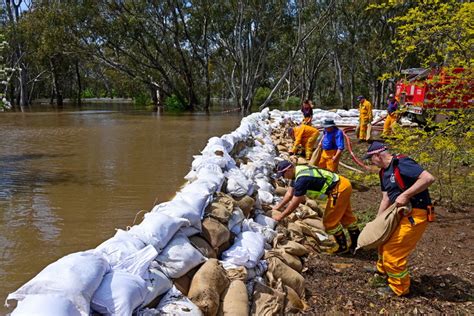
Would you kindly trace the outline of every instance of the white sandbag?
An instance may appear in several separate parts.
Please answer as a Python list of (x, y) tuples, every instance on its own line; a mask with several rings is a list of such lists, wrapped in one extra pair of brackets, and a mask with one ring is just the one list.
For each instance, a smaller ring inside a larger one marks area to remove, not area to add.
[(220, 167), (214, 164), (207, 163), (202, 166), (197, 173), (197, 177), (199, 181), (201, 181), (207, 185), (211, 188), (213, 192), (220, 191), (225, 178), (223, 173)]
[(273, 195), (269, 192), (261, 190), (258, 190), (258, 199), (260, 203), (265, 204), (272, 204), (273, 202)]
[(145, 279), (146, 283), (147, 291), (148, 291), (143, 303), (143, 306), (147, 306), (149, 304), (159, 296), (163, 294), (169, 290), (173, 285), (172, 281), (164, 275), (165, 274), (157, 269), (152, 268), (149, 271), (148, 277)]
[(277, 222), (270, 217), (263, 214), (258, 214), (254, 219), (255, 222), (263, 226), (266, 226), (272, 229), (273, 230), (275, 229)]
[(241, 227), (242, 223), (245, 218), (245, 216), (242, 210), (238, 207), (234, 207), (231, 217), (229, 218), (228, 227), (230, 231), (236, 235), (238, 235), (241, 231)]
[(177, 195), (173, 200), (181, 198), (195, 208), (202, 214), (203, 211), (206, 207), (211, 200), (212, 202), (212, 196), (215, 192), (215, 188), (207, 183), (201, 180), (200, 182), (199, 180), (185, 186)]
[(81, 313), (77, 307), (68, 299), (63, 296), (59, 295), (49, 294), (44, 295), (29, 295), (23, 300), (19, 302), (17, 308), (9, 315), (14, 316), (52, 316), (50, 315), (59, 316), (80, 316)]
[(144, 220), (138, 225), (133, 226), (128, 232), (136, 236), (148, 245), (153, 245), (159, 253), (169, 242), (180, 228), (190, 226), (189, 220), (170, 216), (165, 214), (153, 212), (145, 214)]
[(139, 276), (122, 271), (113, 271), (107, 274), (106, 274), (101, 284), (93, 296), (91, 304), (92, 309), (102, 314), (109, 315), (131, 315), (133, 311), (143, 303), (148, 292), (146, 282)]
[(257, 223), (251, 219), (245, 219), (242, 223), (242, 224), (241, 228), (242, 232), (249, 231), (258, 233), (264, 237), (265, 242), (271, 244), (273, 240), (276, 236), (277, 232), (270, 228), (271, 227), (264, 226), (258, 223)]
[(91, 251), (70, 254), (49, 265), (45, 268), (37, 275), (13, 293), (8, 295), (7, 300), (16, 300), (20, 301), (26, 298), (30, 295), (46, 294), (60, 295), (69, 300), (73, 303), (82, 315), (89, 315), (90, 309), (90, 302), (93, 294), (99, 286), (105, 273), (109, 271), (110, 267), (107, 261), (103, 256)]
[(189, 299), (185, 296), (177, 289), (173, 286), (165, 295), (161, 300), (158, 306), (152, 311), (149, 309), (143, 312), (139, 312), (136, 316), (148, 316), (163, 315), (174, 316), (178, 315), (199, 316), (203, 315), (200, 309)]
[(263, 237), (259, 233), (249, 232), (244, 232), (236, 237), (233, 245), (227, 250), (222, 253), (222, 260), (239, 266), (244, 266), (247, 268), (254, 268), (262, 257), (264, 253), (264, 248), (265, 242)]
[(155, 259), (158, 254), (156, 250), (151, 244), (141, 250), (125, 258), (121, 261), (117, 263), (113, 270), (119, 270), (127, 272), (145, 278), (148, 276), (148, 270), (152, 261)]
[(256, 183), (259, 188), (259, 192), (261, 190), (266, 191), (272, 193), (274, 190), (273, 186), (265, 179), (263, 178), (259, 178), (255, 180)]
[(252, 182), (247, 179), (241, 170), (237, 168), (233, 168), (226, 172), (225, 175), (227, 179), (227, 193), (228, 193), (236, 197), (240, 197), (244, 195), (252, 195), (253, 191), (253, 186)]
[[(193, 235), (202, 231), (201, 222), (202, 210), (198, 209), (198, 205), (193, 206), (185, 200), (189, 199), (188, 194), (183, 195), (177, 194), (177, 196), (171, 201), (159, 204), (155, 206), (151, 211), (154, 212), (164, 214), (173, 217), (177, 218), (181, 218), (189, 220), (191, 226), (183, 227), (181, 231), (186, 231), (186, 235)], [(198, 201), (196, 204), (202, 203), (202, 201)], [(197, 197), (196, 200), (200, 200)]]
[(119, 261), (140, 250), (144, 248), (146, 245), (143, 241), (123, 230), (118, 229), (115, 235), (98, 246), (96, 247), (95, 251), (103, 254), (107, 259), (112, 267), (116, 265)]
[(192, 269), (205, 261), (206, 259), (189, 241), (189, 239), (183, 234), (179, 233), (170, 241), (168, 245), (156, 258), (156, 262), (161, 270), (170, 278), (178, 278), (184, 275)]

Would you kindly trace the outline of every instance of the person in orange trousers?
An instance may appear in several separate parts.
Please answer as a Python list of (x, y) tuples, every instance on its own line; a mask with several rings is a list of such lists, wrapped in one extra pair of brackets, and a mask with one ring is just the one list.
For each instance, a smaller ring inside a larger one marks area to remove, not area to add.
[(357, 98), (359, 102), (359, 132), (358, 136), (359, 140), (365, 142), (366, 140), (368, 125), (371, 124), (372, 120), (373, 120), (372, 105), (363, 95), (357, 97)]
[(323, 121), (322, 126), (324, 129), (323, 136), (320, 146), (322, 150), (321, 157), (318, 164), (318, 167), (326, 169), (333, 172), (337, 172), (340, 158), (345, 146), (344, 141), (344, 137), (343, 133), (336, 125), (334, 121), (335, 120), (327, 119)]
[(403, 296), (409, 293), (410, 283), (410, 278), (407, 266), (407, 260), (409, 255), (415, 248), (427, 227), (428, 222), (434, 220), (434, 215), (428, 188), (436, 179), (409, 157), (392, 155), (385, 144), (378, 142), (374, 142), (369, 147), (364, 159), (370, 159), (373, 164), (381, 168), (380, 177), (382, 192), (382, 198), (378, 212), (378, 216), (382, 215), (387, 208), (394, 203), (398, 206), (409, 206), (413, 210), (408, 214), (403, 216), (397, 228), (386, 242), (379, 247), (379, 258), (376, 268), (380, 275), (387, 277), (388, 286), (378, 290), (378, 294)]
[(387, 106), (387, 115), (385, 119), (382, 135), (383, 136), (388, 136), (393, 133), (392, 132), (393, 124), (397, 122), (398, 118), (397, 110), (399, 105), (397, 100), (396, 99), (393, 94), (390, 94), (388, 99)]
[(294, 154), (298, 151), (298, 147), (301, 146), (304, 148), (305, 154), (306, 159), (309, 160), (314, 150), (315, 144), (319, 135), (319, 130), (311, 126), (305, 125), (301, 125), (296, 127), (290, 128), (288, 130), (288, 134), (294, 142), (292, 150), (291, 149), (290, 154)]
[[(299, 204), (305, 201), (305, 196), (315, 200), (323, 195), (328, 197), (325, 211), (323, 219), (325, 230), (328, 234), (333, 235), (337, 243), (337, 248), (333, 250), (327, 251), (331, 254), (340, 254), (348, 252), (349, 250), (354, 251), (360, 231), (357, 223), (357, 219), (353, 214), (350, 200), (352, 192), (352, 185), (348, 179), (335, 173), (320, 168), (301, 165), (295, 166), (288, 161), (284, 160), (277, 165), (277, 176), (292, 180), (291, 185), (287, 192), (281, 201), (271, 209), (279, 212), (282, 207), (286, 207), (281, 214), (273, 216), (273, 220), (280, 221), (291, 213), (297, 208)], [(348, 231), (351, 240), (351, 244), (348, 248), (346, 237), (344, 231), (345, 227)]]

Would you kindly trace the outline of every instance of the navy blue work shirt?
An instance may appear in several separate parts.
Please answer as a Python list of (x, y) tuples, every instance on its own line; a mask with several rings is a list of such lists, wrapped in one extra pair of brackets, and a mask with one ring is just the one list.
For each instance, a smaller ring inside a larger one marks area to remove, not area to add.
[[(398, 167), (402, 178), (407, 189), (413, 185), (424, 170), (423, 168), (412, 159), (408, 157), (398, 158)], [(388, 167), (384, 170), (383, 177), (381, 180), (381, 190), (387, 193), (391, 204), (393, 204), (399, 195), (403, 192), (395, 181), (394, 170), (394, 162), (397, 158), (394, 157)], [(426, 209), (428, 205), (431, 205), (431, 201), (428, 189), (425, 190), (417, 194), (410, 199), (410, 202), (413, 208), (417, 208)]]
[(308, 190), (315, 191), (320, 191), (323, 187), (326, 181), (327, 180), (323, 177), (306, 176), (302, 176), (295, 180), (291, 181), (290, 184), (294, 189), (294, 193), (293, 195), (297, 197), (302, 196), (306, 194)]

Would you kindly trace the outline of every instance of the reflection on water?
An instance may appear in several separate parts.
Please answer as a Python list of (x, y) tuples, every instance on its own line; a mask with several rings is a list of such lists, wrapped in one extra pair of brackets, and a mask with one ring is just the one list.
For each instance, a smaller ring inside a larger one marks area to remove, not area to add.
[[(4, 113), (0, 115), (0, 259), (0, 298), (5, 298), (8, 293), (13, 291), (35, 275), (48, 264), (69, 253), (92, 248), (113, 235), (115, 228), (124, 228), (132, 223), (136, 213), (141, 210), (150, 210), (155, 200), (164, 201), (169, 199), (184, 181), (183, 177), (189, 170), (193, 155), (199, 154), (209, 137), (222, 135), (236, 129), (241, 117), (233, 115), (186, 115), (178, 116), (156, 115), (149, 113), (118, 113), (50, 112), (46, 113)], [(0, 313), (6, 312), (2, 306)]]

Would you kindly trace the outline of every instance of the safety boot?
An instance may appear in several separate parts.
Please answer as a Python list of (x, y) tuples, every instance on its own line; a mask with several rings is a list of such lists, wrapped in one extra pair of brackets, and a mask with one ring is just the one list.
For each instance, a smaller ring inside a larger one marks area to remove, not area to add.
[(332, 254), (343, 254), (348, 252), (349, 250), (349, 248), (347, 246), (347, 242), (346, 237), (343, 230), (342, 232), (342, 230), (333, 235), (338, 245), (338, 249)]
[(354, 228), (356, 229), (349, 229), (348, 232), (350, 236), (351, 240), (350, 252), (353, 253), (354, 253), (357, 246), (357, 241), (360, 234), (360, 232), (359, 228)]

